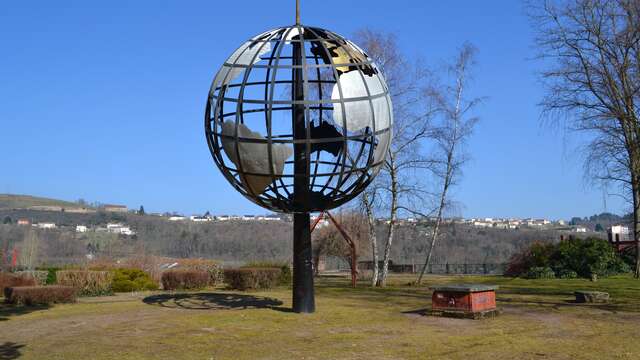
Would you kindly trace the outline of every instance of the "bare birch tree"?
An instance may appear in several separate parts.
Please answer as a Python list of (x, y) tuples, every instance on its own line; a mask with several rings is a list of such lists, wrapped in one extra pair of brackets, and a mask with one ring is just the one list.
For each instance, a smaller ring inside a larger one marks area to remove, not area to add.
[(467, 43), (462, 46), (453, 62), (446, 66), (446, 71), (451, 80), (452, 84), (440, 85), (434, 82), (435, 85), (426, 90), (424, 95), (428, 102), (433, 103), (433, 108), (436, 112), (430, 133), (430, 139), (434, 146), (433, 150), (430, 154), (431, 171), (433, 172), (435, 183), (439, 188), (436, 194), (436, 209), (435, 222), (432, 230), (429, 234), (430, 244), (425, 260), (417, 280), (417, 284), (420, 284), (432, 257), (434, 247), (439, 236), (445, 210), (448, 208), (450, 187), (454, 186), (461, 175), (462, 167), (468, 157), (464, 150), (464, 146), (478, 120), (472, 113), (477, 105), (481, 102), (481, 98), (467, 98), (467, 92), (475, 59), (476, 48), (472, 44)]
[(379, 256), (377, 243), (376, 222), (374, 211), (377, 189), (373, 186), (364, 191), (360, 198), (362, 207), (364, 210), (367, 221), (368, 238), (371, 247), (372, 261), (372, 270), (371, 287), (376, 287), (379, 275)]
[(29, 270), (33, 270), (36, 264), (38, 255), (38, 249), (40, 240), (38, 235), (35, 230), (30, 229), (25, 232), (23, 243), (20, 254), (20, 264), (25, 267)]
[(529, 13), (538, 32), (536, 42), (540, 50), (540, 56), (549, 67), (542, 74), (548, 92), (542, 101), (543, 114), (550, 118), (560, 121), (570, 130), (588, 133), (593, 140), (586, 146), (586, 170), (594, 179), (609, 183), (617, 183), (630, 200), (633, 211), (633, 235), (636, 242), (636, 258), (635, 275), (640, 278), (640, 123), (638, 117), (638, 107), (640, 92), (640, 0), (546, 0), (529, 4)]
[[(393, 35), (367, 30), (362, 30), (356, 34), (356, 42), (363, 47), (385, 75), (392, 99), (394, 111), (393, 138), (380, 174), (367, 192), (362, 195), (361, 201), (367, 216), (373, 260), (373, 273), (372, 284), (385, 287), (393, 241), (398, 219), (399, 210), (411, 213), (420, 213), (421, 206), (417, 206), (426, 195), (420, 179), (415, 173), (427, 168), (427, 159), (420, 154), (421, 142), (428, 137), (430, 115), (428, 111), (421, 113), (417, 111), (420, 87), (429, 74), (416, 62), (408, 62), (400, 52)], [(389, 216), (386, 230), (382, 269), (378, 270), (378, 254), (375, 214), (383, 210)]]

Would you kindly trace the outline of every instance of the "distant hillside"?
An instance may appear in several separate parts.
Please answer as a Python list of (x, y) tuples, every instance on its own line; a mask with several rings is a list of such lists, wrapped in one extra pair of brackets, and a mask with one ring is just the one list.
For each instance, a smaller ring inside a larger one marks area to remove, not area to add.
[(82, 206), (76, 203), (60, 200), (26, 195), (0, 194), (0, 209), (23, 209), (35, 207), (59, 207), (67, 209), (72, 209), (86, 207), (88, 206)]

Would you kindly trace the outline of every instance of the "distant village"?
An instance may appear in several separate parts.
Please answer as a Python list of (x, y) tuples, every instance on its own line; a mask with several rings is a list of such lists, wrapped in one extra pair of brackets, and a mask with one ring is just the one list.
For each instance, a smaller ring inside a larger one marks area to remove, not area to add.
[[(160, 217), (169, 221), (180, 222), (195, 222), (193, 223), (232, 221), (279, 221), (290, 220), (285, 216), (272, 214), (268, 215), (210, 215), (208, 212), (203, 215), (196, 215), (186, 216), (168, 213), (163, 214), (157, 213), (146, 213), (143, 215)], [(112, 213), (134, 213), (138, 215), (139, 211), (129, 209), (124, 205), (119, 205), (105, 204), (96, 209), (87, 207), (69, 208), (58, 206), (31, 206), (27, 210), (62, 212), (87, 214), (94, 213), (101, 211)], [(136, 235), (136, 231), (121, 223), (115, 222), (113, 223), (107, 223), (106, 226), (97, 226), (93, 227), (85, 224), (79, 224), (75, 225), (75, 232), (80, 233), (85, 233), (89, 231), (110, 233), (128, 236)], [(54, 222), (39, 222), (33, 223), (29, 218), (21, 218), (16, 221), (16, 225), (25, 226), (30, 226), (40, 229), (58, 229), (60, 226)]]
[[(532, 218), (521, 219), (517, 218), (473, 218), (467, 219), (458, 217), (445, 219), (446, 223), (460, 224), (480, 228), (510, 230), (517, 230), (523, 228), (545, 230), (556, 230), (574, 233), (587, 233), (595, 230), (581, 225), (569, 225), (563, 220), (536, 219)], [(253, 215), (212, 215), (208, 212), (203, 215), (198, 214), (187, 216), (174, 213), (142, 213), (148, 216), (154, 216), (174, 222), (190, 222), (197, 223), (239, 221), (291, 221), (290, 217), (285, 214)], [(32, 206), (27, 209), (32, 210), (77, 213), (95, 213), (99, 211), (114, 213), (127, 213), (142, 214), (140, 210), (129, 209), (126, 205), (103, 204), (96, 208), (86, 207), (67, 208), (59, 206)], [(100, 226), (90, 226), (86, 224), (75, 224), (75, 232), (80, 233), (91, 232), (101, 232), (132, 236), (136, 234), (135, 230), (126, 225), (119, 222), (115, 222)], [(611, 226), (606, 229), (611, 242), (625, 242), (630, 239), (631, 231), (627, 225), (620, 224)], [(60, 226), (53, 222), (46, 222), (32, 223), (30, 219), (22, 218), (15, 223), (22, 226), (31, 226), (41, 229), (55, 229)], [(396, 220), (399, 225), (408, 225), (434, 221), (436, 219), (420, 219), (409, 217)], [(311, 221), (317, 221), (319, 226), (329, 225), (327, 220), (312, 216)], [(379, 223), (389, 223), (390, 219), (378, 218)]]

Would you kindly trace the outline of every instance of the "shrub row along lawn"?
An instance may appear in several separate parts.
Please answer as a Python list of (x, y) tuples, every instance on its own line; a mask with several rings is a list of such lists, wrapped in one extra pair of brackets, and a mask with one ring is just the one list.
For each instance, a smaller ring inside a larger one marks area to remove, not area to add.
[(56, 303), (70, 303), (76, 301), (77, 291), (75, 288), (68, 286), (53, 285), (49, 286), (31, 286), (9, 287), (4, 289), (5, 301), (10, 304), (17, 305), (42, 305)]
[[(0, 308), (0, 340), (20, 346), (21, 359), (301, 359), (542, 359), (640, 359), (640, 344), (632, 335), (640, 332), (640, 289), (638, 281), (626, 275), (610, 277), (593, 282), (583, 279), (544, 279), (534, 280), (500, 277), (427, 276), (423, 287), (409, 286), (415, 276), (391, 276), (387, 288), (371, 288), (362, 283), (352, 289), (347, 278), (316, 278), (317, 313), (301, 315), (281, 310), (291, 307), (291, 290), (285, 287), (248, 293), (229, 292), (220, 287), (203, 292), (166, 293), (152, 296), (121, 294), (114, 299), (97, 303), (81, 298), (77, 304), (55, 306), (46, 310), (28, 310), (18, 313), (5, 312)], [(497, 318), (478, 321), (420, 316), (416, 311), (430, 306), (430, 286), (451, 283), (475, 283), (498, 284), (498, 304), (505, 312)], [(609, 305), (577, 305), (570, 302), (576, 289), (595, 289), (610, 292), (613, 298)]]
[[(68, 288), (74, 289), (73, 299), (77, 296), (97, 296), (110, 295), (116, 292), (127, 292), (151, 290), (158, 290), (158, 284), (144, 271), (137, 269), (118, 268), (109, 270), (62, 270), (51, 268), (44, 271), (24, 271), (13, 273), (6, 273), (0, 272), (0, 295), (7, 288), (8, 292), (7, 298), (10, 303), (28, 305), (45, 303), (48, 298), (49, 303), (60, 302), (70, 302), (64, 290)], [(291, 272), (288, 264), (274, 263), (254, 263), (252, 267), (225, 270), (225, 277), (229, 286), (234, 289), (246, 290), (267, 289), (280, 285), (288, 285), (291, 280)], [(200, 262), (193, 263), (194, 266), (186, 269), (167, 270), (162, 273), (160, 280), (164, 290), (197, 290), (220, 284), (223, 278), (221, 267), (213, 262)], [(58, 287), (47, 285), (52, 277)], [(18, 290), (28, 285), (28, 289)]]

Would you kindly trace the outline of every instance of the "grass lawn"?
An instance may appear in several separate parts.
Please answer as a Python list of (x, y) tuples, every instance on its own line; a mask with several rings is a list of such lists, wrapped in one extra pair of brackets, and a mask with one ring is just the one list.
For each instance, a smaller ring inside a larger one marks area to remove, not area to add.
[[(603, 279), (595, 283), (584, 280), (527, 280), (498, 277), (476, 277), (432, 276), (419, 288), (407, 286), (414, 277), (394, 276), (386, 289), (372, 289), (362, 284), (356, 289), (349, 288), (347, 278), (321, 278), (316, 281), (316, 313), (308, 315), (290, 313), (290, 290), (285, 288), (262, 292), (243, 293), (212, 289), (197, 293), (153, 293), (119, 294), (111, 297), (83, 298), (76, 304), (56, 305), (50, 308), (0, 307), (0, 359), (288, 359), (493, 359), (640, 359), (640, 282), (625, 276)], [(411, 312), (430, 307), (430, 285), (455, 282), (499, 284), (498, 301), (505, 313), (495, 319), (471, 320), (426, 317)], [(573, 290), (596, 289), (609, 292), (613, 300), (609, 305), (579, 305), (571, 303)]]

